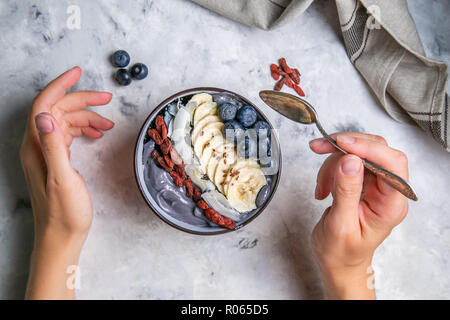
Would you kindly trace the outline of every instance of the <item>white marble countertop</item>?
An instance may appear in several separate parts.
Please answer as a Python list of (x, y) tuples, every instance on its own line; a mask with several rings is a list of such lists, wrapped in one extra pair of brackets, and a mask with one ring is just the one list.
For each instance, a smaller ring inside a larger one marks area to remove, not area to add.
[[(313, 154), (308, 147), (308, 141), (319, 134), (313, 127), (299, 126), (277, 115), (259, 100), (257, 91), (274, 86), (267, 67), (282, 56), (301, 70), (303, 86), (308, 98), (319, 111), (323, 124), (328, 131), (356, 130), (385, 136), (391, 145), (409, 155), (411, 180), (420, 198), (420, 202), (410, 204), (409, 215), (376, 252), (374, 263), (378, 298), (401, 299), (450, 298), (450, 204), (449, 189), (450, 155), (420, 129), (395, 122), (383, 111), (347, 57), (343, 46), (333, 1), (318, 0), (296, 21), (280, 29), (268, 32), (240, 25), (183, 0), (97, 1), (76, 0), (69, 2), (81, 8), (81, 30), (69, 30), (66, 26), (68, 1), (23, 1), (5, 0), (0, 2), (0, 133), (0, 298), (23, 298), (33, 237), (32, 213), (18, 155), (26, 117), (33, 97), (46, 83), (71, 66), (80, 65), (85, 72), (76, 89), (110, 90), (115, 96), (108, 106), (98, 108), (99, 112), (115, 121), (116, 127), (97, 142), (78, 138), (72, 149), (73, 164), (86, 179), (94, 202), (95, 214), (93, 225), (81, 257), (81, 288), (77, 293), (79, 298), (127, 299), (132, 298), (159, 299), (183, 298), (200, 299), (232, 298), (283, 299), (323, 298), (323, 292), (318, 271), (312, 259), (309, 241), (311, 230), (331, 200), (315, 201), (313, 195), (317, 171), (325, 157)], [(265, 212), (245, 228), (222, 236), (204, 237), (187, 234), (172, 228), (153, 215), (140, 195), (133, 175), (133, 149), (138, 130), (149, 112), (166, 97), (181, 90), (199, 86), (212, 86), (225, 88), (246, 96), (262, 108), (279, 131), (282, 142), (283, 172), (278, 192)], [(449, 20), (441, 15), (450, 9), (447, 1), (410, 0), (409, 4), (429, 56), (450, 62)], [(134, 62), (145, 62), (149, 67), (151, 76), (128, 87), (118, 87), (111, 78), (114, 71), (107, 57), (118, 48), (129, 51)]]

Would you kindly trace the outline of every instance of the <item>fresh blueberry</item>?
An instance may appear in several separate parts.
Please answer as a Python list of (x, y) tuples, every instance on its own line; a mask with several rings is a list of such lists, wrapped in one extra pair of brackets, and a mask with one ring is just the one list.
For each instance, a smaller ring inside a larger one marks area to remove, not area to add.
[(238, 109), (236, 105), (229, 103), (222, 103), (218, 108), (218, 113), (220, 118), (224, 121), (230, 121), (235, 119), (236, 115)]
[(231, 141), (236, 142), (241, 138), (244, 133), (244, 129), (243, 126), (237, 121), (233, 120), (225, 123), (223, 127), (223, 133), (227, 140)]
[(270, 125), (266, 122), (261, 120), (259, 121), (258, 121), (254, 124), (253, 129), (255, 129), (256, 133), (259, 137), (261, 135), (263, 136), (270, 137), (270, 132), (271, 128)]
[(256, 159), (257, 149), (257, 143), (255, 139), (251, 138), (247, 135), (242, 139), (239, 140), (237, 144), (237, 151), (240, 156), (245, 158), (247, 159), (249, 158)]
[(239, 109), (236, 116), (239, 121), (244, 127), (248, 128), (250, 127), (256, 122), (257, 118), (257, 114), (255, 110), (255, 109), (250, 106), (246, 105)]
[(115, 67), (123, 68), (127, 66), (128, 65), (130, 61), (130, 57), (128, 53), (126, 51), (122, 50), (117, 50), (112, 56), (112, 62)]
[(125, 69), (119, 69), (116, 73), (115, 77), (117, 81), (120, 85), (127, 86), (131, 83), (132, 79), (130, 73)]
[(141, 63), (135, 63), (131, 68), (130, 72), (134, 79), (141, 80), (147, 77), (148, 73), (148, 69), (146, 65)]
[(267, 184), (261, 188), (258, 194), (256, 199), (256, 203), (257, 207), (261, 207), (267, 200), (269, 197), (271, 192), (271, 188), (269, 184)]

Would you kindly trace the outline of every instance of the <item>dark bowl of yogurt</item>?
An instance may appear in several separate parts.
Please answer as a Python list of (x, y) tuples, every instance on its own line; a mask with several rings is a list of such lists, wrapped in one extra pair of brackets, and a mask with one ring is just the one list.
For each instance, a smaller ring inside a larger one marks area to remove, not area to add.
[[(236, 227), (232, 230), (220, 226), (210, 221), (192, 199), (186, 195), (186, 187), (177, 187), (168, 172), (158, 165), (150, 155), (155, 148), (155, 143), (147, 133), (148, 129), (154, 127), (156, 117), (160, 115), (164, 117), (166, 122), (170, 122), (170, 116), (176, 117), (177, 105), (185, 105), (195, 95), (205, 93), (212, 96), (214, 102), (218, 105), (231, 102), (239, 107), (250, 106), (257, 112), (258, 119), (269, 124), (270, 128), (274, 129), (271, 123), (258, 107), (250, 101), (236, 93), (223, 89), (208, 87), (201, 87), (182, 91), (171, 96), (160, 103), (150, 114), (145, 121), (139, 133), (135, 148), (135, 159), (134, 163), (135, 175), (138, 187), (144, 199), (155, 214), (165, 222), (175, 228), (192, 234), (203, 235), (213, 235), (225, 233), (239, 229), (243, 227), (252, 221), (263, 212), (273, 197), (277, 189), (281, 175), (282, 160), (279, 140), (275, 131), (271, 130), (270, 137), (269, 156), (264, 165), (260, 165), (268, 184), (261, 188), (255, 202), (256, 208), (248, 212), (243, 213), (235, 221)], [(168, 125), (169, 132), (174, 129)]]

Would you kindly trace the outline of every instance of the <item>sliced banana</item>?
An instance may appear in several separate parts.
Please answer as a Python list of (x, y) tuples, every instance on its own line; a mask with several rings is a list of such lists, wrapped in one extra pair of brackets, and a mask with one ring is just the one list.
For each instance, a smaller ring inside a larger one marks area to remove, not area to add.
[(228, 172), (228, 173), (225, 179), (222, 183), (224, 193), (226, 196), (228, 189), (229, 185), (232, 178), (237, 175), (242, 168), (260, 168), (259, 164), (255, 161), (250, 159), (244, 159), (240, 158)]
[(215, 175), (216, 169), (220, 161), (224, 159), (228, 153), (234, 152), (234, 144), (229, 143), (225, 143), (225, 144), (220, 145), (217, 149), (213, 150), (212, 154), (207, 166), (206, 171), (207, 174), (212, 181)]
[(200, 163), (202, 172), (206, 174), (206, 169), (209, 161), (211, 157), (213, 151), (215, 151), (218, 147), (226, 142), (222, 135), (217, 135), (212, 138), (206, 146), (205, 144), (202, 154), (200, 158)]
[(205, 93), (199, 93), (201, 94), (197, 94), (192, 97), (189, 102), (196, 102), (197, 104), (197, 106), (199, 106), (204, 103), (208, 102), (212, 102), (213, 101), (213, 97), (209, 94)]
[(217, 103), (213, 102), (205, 102), (197, 107), (195, 110), (193, 120), (193, 124), (195, 127), (197, 123), (206, 116), (209, 115), (216, 115), (218, 114)]
[(200, 158), (202, 155), (205, 145), (212, 139), (216, 136), (221, 136), (222, 138), (222, 129), (224, 124), (221, 122), (213, 122), (204, 127), (204, 130), (200, 131), (200, 132), (194, 144), (194, 151), (196, 155)]
[(207, 177), (205, 180), (204, 174), (201, 170), (199, 165), (195, 164), (190, 164), (185, 166), (185, 169), (187, 174), (191, 179), (193, 183), (197, 186), (204, 192), (215, 190), (215, 186)]
[(241, 213), (250, 211), (256, 209), (256, 199), (259, 192), (262, 187), (267, 184), (266, 179), (260, 168), (252, 168), (246, 167), (239, 170), (239, 172), (231, 179), (226, 196), (231, 206)]
[(225, 156), (219, 162), (217, 166), (213, 180), (214, 184), (216, 185), (220, 192), (224, 193), (224, 182), (230, 169), (233, 167), (236, 162), (237, 158), (237, 155), (233, 148), (232, 152), (227, 152)]
[(196, 126), (195, 125), (192, 134), (191, 133), (192, 144), (195, 145), (195, 142), (200, 133), (206, 125), (210, 124), (211, 123), (218, 122), (223, 124), (218, 116), (214, 115), (208, 115), (198, 122)]

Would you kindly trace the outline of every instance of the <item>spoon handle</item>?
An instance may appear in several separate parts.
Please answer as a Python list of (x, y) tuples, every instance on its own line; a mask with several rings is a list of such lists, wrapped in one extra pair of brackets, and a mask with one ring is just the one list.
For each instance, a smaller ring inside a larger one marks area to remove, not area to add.
[[(362, 159), (364, 167), (373, 173), (381, 178), (389, 185), (401, 193), (408, 198), (417, 202), (418, 198), (412, 187), (409, 183), (399, 176), (393, 173), (366, 159)], [(325, 132), (320, 123), (316, 119), (316, 125), (319, 130), (325, 138), (339, 150), (345, 154), (348, 154), (348, 152), (340, 147), (334, 139)]]
[(380, 177), (389, 185), (401, 193), (408, 198), (417, 202), (418, 198), (415, 192), (409, 183), (399, 176), (391, 172), (368, 160), (363, 159), (363, 166), (376, 175)]

